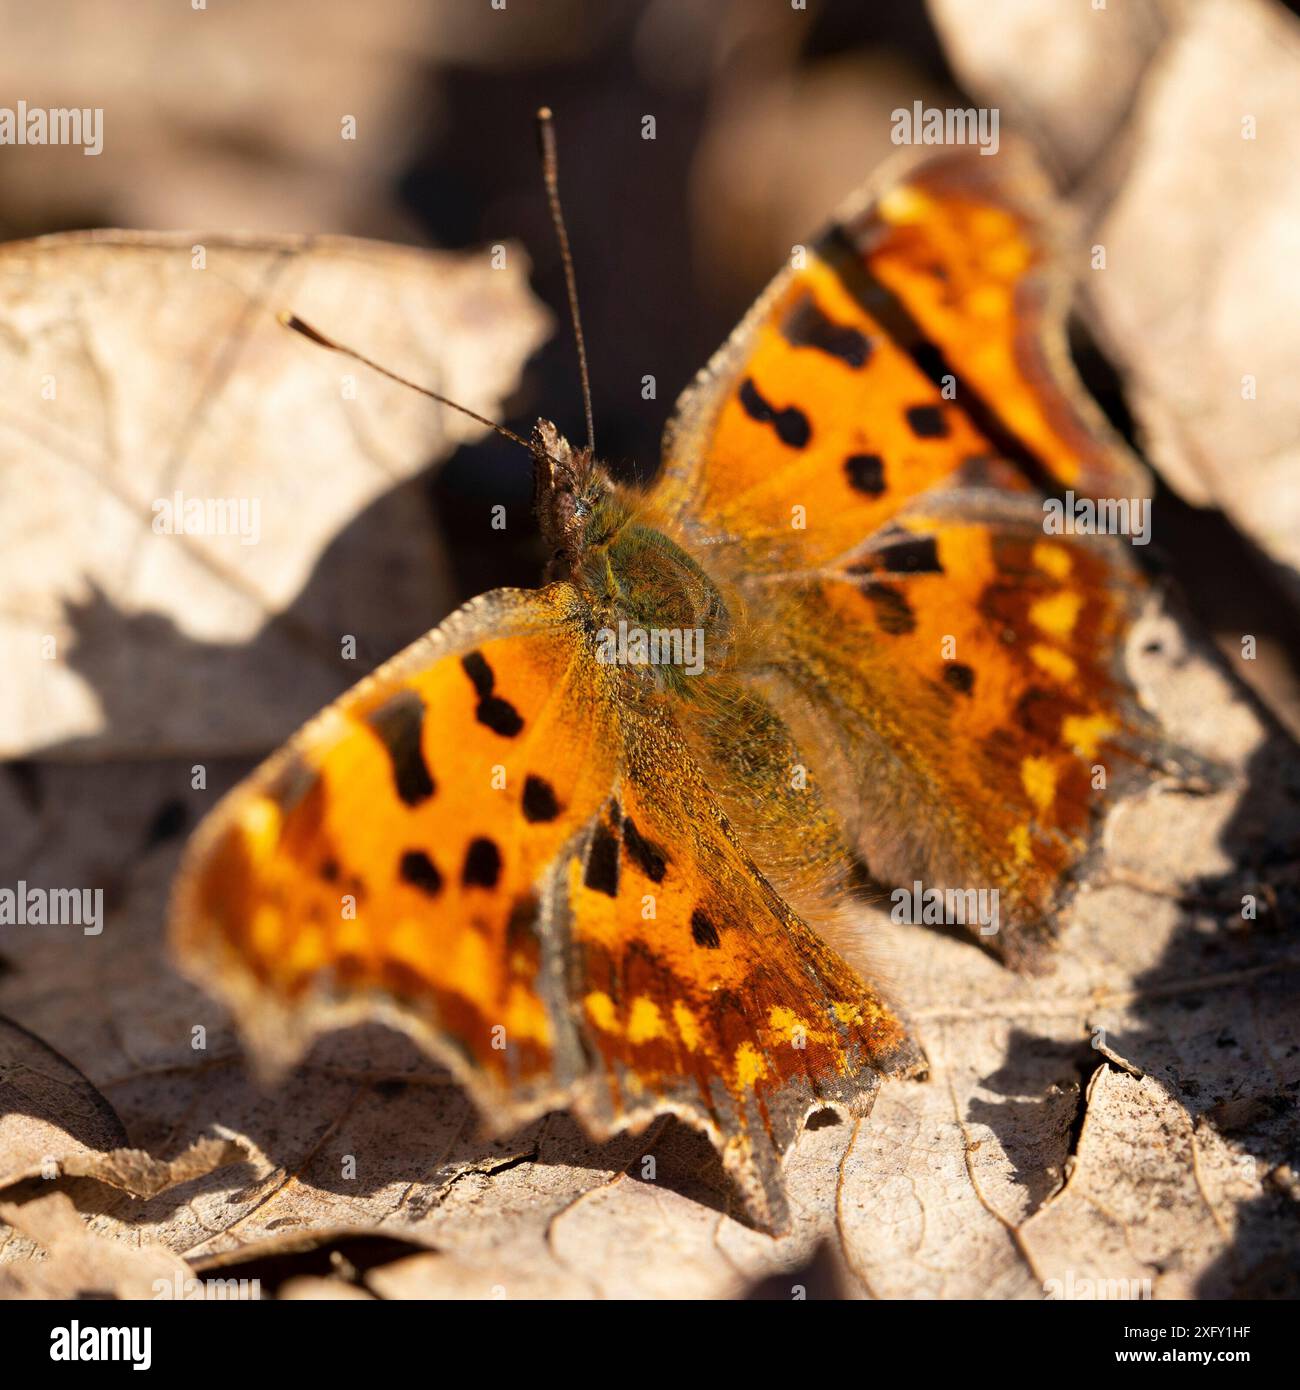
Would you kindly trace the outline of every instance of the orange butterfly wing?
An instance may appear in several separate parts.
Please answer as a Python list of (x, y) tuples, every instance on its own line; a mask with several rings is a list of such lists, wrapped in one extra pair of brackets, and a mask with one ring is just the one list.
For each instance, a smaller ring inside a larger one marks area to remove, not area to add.
[(919, 1061), (895, 1015), (781, 900), (740, 846), (663, 702), (627, 698), (627, 671), (599, 663), (575, 590), (557, 583), (537, 593), (499, 591), (475, 601), (331, 706), (219, 805), (193, 840), (173, 901), (173, 939), (187, 969), (224, 996), (263, 1051), (289, 1053), (322, 1027), (375, 1011), (407, 1029), (453, 1069), (498, 1128), (568, 1103), (599, 1136), (672, 1110), (711, 1135), (766, 1223), (785, 1221), (779, 1159), (810, 1110), (830, 1102), (860, 1113), (871, 1101), (878, 1072), (914, 1069)]
[(1075, 380), (1064, 343), (1064, 288), (1054, 284), (1050, 239), (1022, 207), (1045, 194), (1027, 162), (1008, 146), (995, 159), (964, 152), (883, 182), (781, 275), (683, 398), (665, 439), (665, 470), (651, 501), (702, 561), (728, 577), (772, 634), (767, 692), (813, 709), (799, 731), (812, 761), (840, 785), (835, 800), (852, 842), (881, 882), (996, 890), (1002, 903), (994, 947), (1019, 960), (1034, 954), (1096, 840), (1099, 775), (1112, 787), (1147, 766), (1154, 742), (1117, 671), (1119, 648), (1142, 582), (1123, 543), (1045, 534), (1041, 488), (1144, 499), (1146, 474), (1120, 445)]
[[(729, 340), (683, 395), (666, 434), (657, 500), (665, 512), (695, 526), (708, 544), (743, 543), (748, 568), (779, 568), (791, 557), (802, 568), (838, 556), (881, 528), (915, 497), (966, 475), (980, 476), (994, 457), (1018, 465), (1022, 488), (1046, 479), (1091, 495), (1144, 495), (1150, 486), (1143, 469), (1121, 446), (1074, 376), (1063, 329), (1068, 296), (1051, 233), (1022, 207), (1047, 201), (1050, 193), (1027, 156), (1009, 143), (991, 160), (968, 152), (924, 164), (902, 179), (887, 175), (852, 203), (813, 248), (796, 247), (793, 265), (776, 278)], [(791, 506), (803, 506), (808, 524), (791, 549)]]

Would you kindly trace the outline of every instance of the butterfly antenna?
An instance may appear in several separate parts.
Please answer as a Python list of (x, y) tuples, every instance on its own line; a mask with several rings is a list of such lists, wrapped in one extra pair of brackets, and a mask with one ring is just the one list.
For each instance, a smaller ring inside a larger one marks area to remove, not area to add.
[(392, 380), (465, 415), (510, 440), (531, 451), (529, 443), (515, 432), (436, 392), (399, 375), (359, 352), (337, 342), (291, 313), (283, 312), (278, 315), (279, 322), (318, 345), (353, 359)]
[(587, 431), (587, 445), (590, 456), (595, 454), (594, 425), (587, 357), (579, 310), (575, 271), (559, 194), (556, 143), (552, 110), (544, 106), (537, 112), (538, 134), (546, 192), (563, 262), (571, 320), (576, 342)]

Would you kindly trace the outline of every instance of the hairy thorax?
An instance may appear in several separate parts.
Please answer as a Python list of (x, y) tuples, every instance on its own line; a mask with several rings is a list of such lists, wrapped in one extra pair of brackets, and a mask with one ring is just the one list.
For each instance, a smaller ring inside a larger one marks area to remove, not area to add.
[(696, 681), (728, 670), (733, 634), (733, 615), (719, 588), (682, 547), (659, 529), (638, 516), (632, 497), (612, 488), (594, 502), (583, 521), (583, 541), (571, 577), (589, 605), (596, 660), (625, 669), (633, 681), (647, 691), (669, 691), (690, 698)]

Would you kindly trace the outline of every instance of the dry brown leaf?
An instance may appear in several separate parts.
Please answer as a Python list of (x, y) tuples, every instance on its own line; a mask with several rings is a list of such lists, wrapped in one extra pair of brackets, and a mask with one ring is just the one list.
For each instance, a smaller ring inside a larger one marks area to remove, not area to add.
[(974, 0), (927, 0), (927, 6), (956, 76), (973, 95), (998, 106), (1001, 120), (1034, 138), (1063, 174), (1073, 181), (1108, 154), (1114, 141), (1122, 136), (1136, 88), (1165, 34), (1164, 5), (1158, 0), (1131, 0), (1101, 10), (1089, 4), (1062, 7), (1047, 0), (1003, 0), (994, 8)]
[(24, 1204), (0, 1203), (0, 1218), (45, 1255), (42, 1259), (14, 1257), (10, 1248), (19, 1242), (6, 1242), (0, 1249), (6, 1261), (0, 1265), (0, 1297), (58, 1299), (88, 1298), (153, 1299), (185, 1286), (192, 1277), (189, 1267), (159, 1244), (126, 1242), (101, 1238), (87, 1229), (67, 1194), (52, 1193)]
[(242, 1161), (246, 1155), (243, 1146), (235, 1140), (215, 1138), (198, 1139), (174, 1159), (162, 1161), (138, 1149), (118, 1149), (102, 1155), (75, 1154), (59, 1162), (59, 1174), (70, 1177), (89, 1177), (139, 1198), (154, 1197), (176, 1186), (206, 1175), (217, 1168)]
[(1089, 214), (1086, 242), (1106, 248), (1105, 270), (1079, 268), (1099, 337), (1121, 369), (1147, 452), (1164, 477), (1191, 503), (1218, 506), (1275, 562), (1300, 603), (1300, 434), (1290, 381), (1300, 348), (1300, 170), (1294, 155), (1300, 136), (1300, 20), (1272, 0), (1201, 0), (1193, 5), (1152, 0), (1100, 10), (1029, 0), (991, 7), (976, 0), (928, 0), (956, 71), (979, 98), (998, 107), (1081, 184), (1081, 205)]
[(59, 1174), (61, 1164), (84, 1155), (93, 1161), (106, 1151), (124, 1146), (128, 1140), (117, 1114), (99, 1092), (72, 1064), (29, 1032), (0, 1017), (0, 1189), (33, 1176), (53, 1178)]
[[(52, 237), (0, 248), (0, 375), (9, 383), (0, 417), (0, 443), (23, 484), (0, 497), (0, 520), (9, 538), (0, 578), (0, 651), (9, 675), (0, 694), (0, 752), (12, 757), (75, 739), (79, 756), (190, 750), (207, 755), (263, 750), (362, 673), (441, 615), (449, 605), (444, 557), (433, 547), (427, 510), (401, 484), (482, 427), (286, 331), (274, 317), (284, 307), (491, 417), (550, 322), (526, 287), (526, 258), (513, 246), (498, 270), (487, 252), (456, 256), (336, 238), (255, 240), (106, 233)], [(179, 492), (185, 503), (233, 498), (243, 534), (169, 534), (156, 531)], [(370, 506), (369, 525), (353, 533), (347, 556), (355, 592), (329, 584), (303, 602), (302, 589), (329, 543)], [(342, 638), (358, 634), (358, 660), (341, 659)]]
[(245, 1157), (243, 1148), (234, 1140), (215, 1138), (199, 1139), (175, 1158), (164, 1162), (126, 1145), (126, 1133), (110, 1104), (72, 1064), (30, 1034), (5, 1019), (0, 1019), (0, 1190), (31, 1179), (91, 1178), (137, 1197), (151, 1197)]

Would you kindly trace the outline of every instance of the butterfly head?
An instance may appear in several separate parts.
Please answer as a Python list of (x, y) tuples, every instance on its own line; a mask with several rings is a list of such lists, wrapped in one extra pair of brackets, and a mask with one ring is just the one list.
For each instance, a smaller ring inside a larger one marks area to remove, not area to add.
[(596, 463), (589, 449), (573, 447), (550, 421), (538, 419), (529, 442), (534, 464), (534, 505), (549, 557), (548, 578), (569, 578), (579, 569), (602, 506), (613, 497), (613, 485), (602, 468)]
[(628, 665), (628, 677), (646, 688), (690, 693), (685, 677), (716, 670), (726, 661), (732, 638), (732, 618), (720, 592), (702, 568), (674, 540), (645, 517), (642, 497), (616, 485), (587, 448), (572, 447), (549, 421), (538, 420), (529, 445), (534, 457), (535, 498), (539, 523), (551, 555), (546, 579), (571, 582), (585, 601), (595, 651), (621, 633), (643, 634), (667, 645), (673, 655), (665, 662), (599, 651), (598, 658)]

